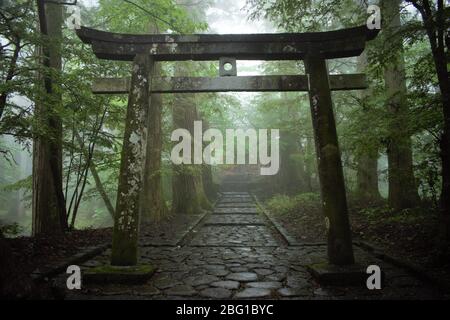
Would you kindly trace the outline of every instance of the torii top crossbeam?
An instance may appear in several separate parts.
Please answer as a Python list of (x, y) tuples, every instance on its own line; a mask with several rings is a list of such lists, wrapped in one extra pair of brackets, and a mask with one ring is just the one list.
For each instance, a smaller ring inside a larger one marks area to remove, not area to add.
[(148, 53), (158, 61), (171, 61), (194, 60), (201, 61), (216, 60), (222, 57), (230, 56), (242, 60), (301, 60), (309, 53), (321, 53), (325, 59), (341, 58), (361, 55), (366, 42), (375, 38), (379, 30), (369, 30), (365, 25), (357, 27), (326, 32), (266, 34), (227, 34), (219, 35), (199, 34), (185, 35), (163, 34), (154, 35), (134, 34), (125, 34), (106, 32), (84, 27), (77, 30), (77, 34), (83, 42), (91, 44), (94, 52), (98, 58), (104, 59), (132, 61), (135, 55)]

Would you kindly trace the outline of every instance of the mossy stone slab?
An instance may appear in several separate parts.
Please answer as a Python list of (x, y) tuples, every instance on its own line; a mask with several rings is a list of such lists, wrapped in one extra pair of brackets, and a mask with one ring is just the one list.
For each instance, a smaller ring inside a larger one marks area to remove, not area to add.
[(140, 264), (133, 266), (119, 266), (105, 265), (99, 266), (86, 270), (83, 274), (83, 280), (85, 283), (110, 284), (140, 284), (144, 283), (152, 276), (156, 269), (153, 266), (145, 264)]
[(370, 275), (366, 273), (366, 267), (359, 264), (345, 265), (341, 266), (324, 263), (319, 263), (315, 264), (307, 265), (307, 269), (318, 283), (322, 285), (339, 286), (356, 286), (365, 287), (367, 279)]

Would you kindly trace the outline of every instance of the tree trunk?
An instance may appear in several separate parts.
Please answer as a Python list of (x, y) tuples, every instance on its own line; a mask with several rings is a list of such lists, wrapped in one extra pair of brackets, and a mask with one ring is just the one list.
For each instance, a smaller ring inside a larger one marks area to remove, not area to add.
[(385, 40), (392, 44), (398, 52), (391, 57), (386, 66), (384, 72), (384, 77), (386, 92), (388, 99), (387, 108), (391, 115), (389, 126), (389, 132), (387, 149), (388, 163), (389, 205), (395, 209), (400, 210), (417, 206), (420, 200), (413, 170), (413, 160), (411, 138), (407, 126), (405, 129), (405, 121), (408, 109), (406, 94), (405, 66), (402, 47), (402, 38), (394, 33), (401, 27), (400, 16), (400, 0), (384, 0), (382, 3), (385, 21), (384, 32)]
[[(34, 138), (33, 153), (33, 203), (32, 207), (33, 215), (32, 234), (53, 233), (68, 230), (64, 197), (62, 189), (62, 124), (57, 112), (61, 105), (61, 91), (48, 73), (39, 77), (44, 82), (45, 92), (43, 99), (36, 101), (35, 116), (40, 126), (46, 129), (44, 134), (40, 133)], [(52, 69), (57, 72), (61, 72), (61, 53), (62, 27), (62, 6), (50, 3), (44, 5), (46, 9), (42, 11), (44, 4), (39, 0), (41, 10), (39, 10), (40, 15), (41, 33), (48, 36), (48, 41), (42, 49), (43, 55), (43, 65)]]
[[(445, 29), (443, 22), (445, 15), (445, 8), (442, 0), (440, 0), (438, 7), (437, 24), (439, 29), (437, 36), (436, 45), (431, 45), (434, 60), (439, 82), (444, 120), (444, 124), (440, 144), (440, 151), (442, 167), (442, 178), (441, 207), (441, 224), (440, 236), (442, 245), (445, 249), (447, 257), (450, 256), (450, 169), (450, 82), (448, 68), (448, 47), (446, 55), (445, 48), (445, 42), (443, 38), (445, 33)], [(432, 40), (430, 29), (427, 32), (429, 38), (431, 44)], [(447, 47), (449, 46), (448, 39), (449, 35), (447, 30)]]
[[(297, 164), (299, 173), (299, 178), (301, 182), (301, 192), (311, 192), (313, 191), (311, 181), (312, 177), (311, 176), (312, 173), (308, 171), (308, 158), (306, 145), (304, 146), (300, 144), (296, 154), (294, 154), (298, 157), (299, 157), (300, 162), (301, 163)], [(297, 143), (299, 143), (298, 140)]]
[[(358, 150), (357, 161), (357, 186), (356, 193), (359, 199), (363, 201), (376, 201), (381, 199), (378, 186), (378, 145), (368, 145), (366, 143)], [(361, 73), (365, 73), (368, 65), (367, 55), (367, 51), (364, 51), (358, 58), (357, 71)], [(362, 102), (360, 106), (361, 110), (363, 113), (367, 112), (366, 101), (370, 99), (372, 90), (368, 89), (361, 92), (359, 96)]]
[(213, 181), (213, 178), (212, 167), (213, 166), (204, 164), (202, 167), (202, 181), (205, 193), (209, 201), (214, 201), (217, 197), (217, 188)]
[(318, 178), (317, 165), (315, 160), (316, 158), (314, 154), (314, 145), (312, 137), (306, 137), (306, 144), (304, 150), (304, 156), (306, 175), (306, 187), (310, 192), (314, 192), (318, 191), (318, 184), (319, 186)]
[(294, 195), (304, 190), (304, 183), (306, 182), (300, 174), (300, 167), (297, 161), (292, 157), (299, 154), (297, 145), (298, 143), (298, 137), (288, 129), (280, 130), (280, 141), (282, 141), (282, 145), (280, 147), (280, 169), (277, 175), (278, 179), (278, 192), (290, 195)]
[[(204, 164), (202, 166), (202, 178), (203, 188), (207, 197), (209, 201), (214, 201), (217, 197), (217, 186), (215, 185), (213, 180), (212, 165)], [(209, 129), (209, 123), (205, 120), (203, 120), (203, 132), (204, 132)]]
[(442, 189), (440, 201), (441, 201), (440, 228), (440, 232), (441, 244), (445, 251), (447, 256), (450, 256), (450, 184), (450, 102), (449, 104), (450, 94), (447, 83), (447, 92), (443, 92), (441, 93), (447, 97), (443, 98), (444, 118), (445, 122), (440, 144), (441, 152), (442, 174)]
[[(162, 95), (158, 94), (152, 94), (151, 99), (151, 108), (149, 111), (149, 124), (147, 136), (146, 164), (144, 174), (144, 187), (142, 201), (142, 215), (145, 220), (159, 221), (168, 214), (168, 209), (165, 202), (162, 191), (161, 159), (162, 147)], [(154, 72), (155, 76), (161, 76), (161, 67), (159, 63), (156, 62)]]
[[(144, 178), (142, 198), (142, 219), (148, 221), (159, 221), (165, 217), (169, 212), (164, 197), (162, 187), (161, 157), (163, 148), (162, 129), (163, 97), (159, 94), (151, 94), (151, 107), (149, 111), (149, 123), (147, 133), (146, 162), (144, 172)], [(162, 67), (160, 63), (155, 63), (153, 71), (154, 77), (162, 76)], [(159, 33), (158, 26), (154, 22), (149, 25), (149, 33)]]
[[(201, 165), (191, 165), (183, 164), (181, 165), (173, 165), (172, 187), (173, 191), (173, 200), (172, 209), (174, 214), (181, 213), (194, 214), (200, 212), (202, 208), (207, 209), (211, 207), (205, 194), (202, 181), (202, 174)], [(195, 104), (195, 94), (176, 94), (173, 109), (173, 119), (174, 129), (183, 128), (188, 130), (193, 138), (194, 130), (194, 121), (199, 119)]]
[[(91, 161), (89, 167), (90, 170), (93, 178), (96, 185), (97, 190), (102, 198), (107, 209), (111, 217), (114, 219), (114, 214), (115, 210), (109, 197), (105, 189), (104, 188), (99, 175), (96, 168), (95, 164)], [(89, 158), (89, 156), (83, 142), (78, 132), (74, 131), (75, 138), (80, 146), (81, 149), (86, 160), (87, 162)]]
[(381, 199), (378, 186), (378, 176), (377, 172), (378, 168), (378, 153), (368, 153), (368, 152), (361, 155), (357, 157), (357, 191), (356, 193), (359, 199), (363, 201), (376, 201)]
[[(300, 138), (298, 133), (292, 127), (298, 121), (298, 117), (295, 106), (289, 105), (282, 107), (280, 115), (280, 121), (282, 121), (284, 127), (280, 131), (280, 169), (276, 176), (277, 181), (275, 185), (277, 193), (282, 193), (290, 195), (294, 195), (298, 193), (308, 191), (308, 184), (304, 164), (304, 158), (301, 154), (300, 149)], [(289, 97), (288, 93), (281, 93), (281, 99), (288, 101)]]

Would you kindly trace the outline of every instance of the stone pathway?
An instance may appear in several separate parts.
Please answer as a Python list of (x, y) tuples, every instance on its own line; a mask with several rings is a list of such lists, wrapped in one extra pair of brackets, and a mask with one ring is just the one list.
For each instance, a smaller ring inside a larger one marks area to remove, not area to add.
[[(325, 261), (327, 246), (319, 244), (315, 245), (289, 246), (266, 217), (257, 210), (253, 198), (246, 192), (225, 192), (217, 203), (213, 212), (205, 216), (193, 230), (192, 226), (199, 221), (200, 217), (190, 218), (191, 223), (181, 231), (181, 226), (172, 226), (179, 236), (174, 240), (165, 233), (159, 242), (150, 231), (151, 226), (143, 228), (140, 253), (142, 262), (154, 265), (159, 269), (145, 285), (97, 285), (85, 286), (79, 291), (67, 291), (67, 298), (72, 299), (311, 299), (424, 299), (440, 298), (439, 293), (430, 285), (422, 282), (406, 272), (372, 256), (358, 247), (354, 247), (356, 258), (361, 265), (378, 264), (386, 274), (385, 287), (381, 290), (371, 291), (365, 288), (347, 287), (321, 287), (311, 277), (305, 268), (309, 264)], [(82, 265), (83, 269), (109, 263), (110, 249)], [(59, 282), (64, 284), (66, 275), (60, 275)]]

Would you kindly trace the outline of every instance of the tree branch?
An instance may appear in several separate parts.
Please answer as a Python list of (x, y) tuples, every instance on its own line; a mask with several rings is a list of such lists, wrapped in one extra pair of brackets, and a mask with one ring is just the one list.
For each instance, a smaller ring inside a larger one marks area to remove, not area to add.
[(157, 16), (145, 8), (129, 0), (123, 0), (126, 2), (136, 7), (153, 17), (153, 18), (158, 20), (166, 24), (173, 30), (178, 32), (179, 33), (183, 33), (177, 29), (173, 24)]
[[(5, 84), (6, 83), (12, 80), (15, 74), (15, 71), (17, 66), (17, 62), (21, 48), (20, 44), (21, 40), (19, 37), (16, 37), (14, 43), (15, 47), (8, 69), (7, 75), (5, 80)], [(7, 98), (9, 94), (10, 93), (6, 90), (0, 93), (0, 120), (1, 120), (6, 104)]]

